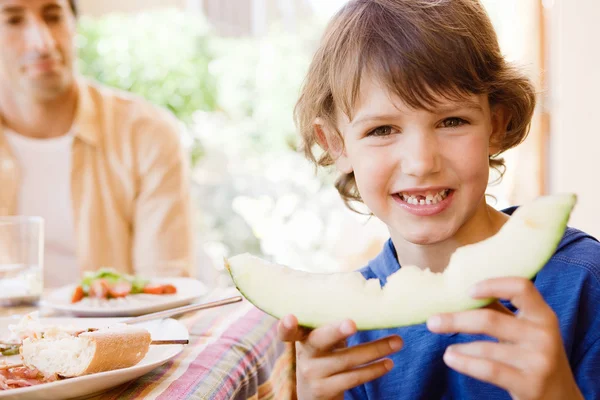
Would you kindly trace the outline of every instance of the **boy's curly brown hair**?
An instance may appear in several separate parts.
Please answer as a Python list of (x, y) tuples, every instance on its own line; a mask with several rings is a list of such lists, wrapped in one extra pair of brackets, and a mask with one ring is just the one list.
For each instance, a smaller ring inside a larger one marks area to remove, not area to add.
[[(316, 150), (319, 140), (314, 128), (315, 119), (321, 118), (325, 127), (343, 143), (342, 135), (336, 127), (336, 110), (341, 110), (352, 120), (353, 108), (359, 94), (362, 75), (369, 74), (379, 79), (381, 84), (411, 107), (432, 110), (438, 98), (459, 99), (471, 94), (487, 94), (491, 106), (502, 105), (509, 118), (506, 133), (501, 137), (492, 138), (500, 151), (490, 157), (490, 166), (502, 174), (505, 161), (497, 156), (522, 142), (528, 133), (536, 102), (534, 88), (526, 76), (506, 61), (502, 56), (494, 28), (482, 4), (477, 0), (351, 0), (331, 19), (312, 61), (294, 112), (295, 121), (302, 138), (302, 149), (307, 157), (319, 166), (331, 166), (335, 160), (325, 147), (323, 152)], [(346, 204), (352, 209), (351, 201), (362, 201), (355, 182), (354, 173), (340, 175), (336, 182), (336, 187)]]

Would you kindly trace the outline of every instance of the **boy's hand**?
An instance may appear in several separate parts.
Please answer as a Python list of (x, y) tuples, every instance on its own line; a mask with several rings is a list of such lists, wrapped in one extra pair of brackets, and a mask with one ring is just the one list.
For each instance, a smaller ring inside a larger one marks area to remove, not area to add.
[(397, 336), (392, 336), (352, 347), (346, 347), (345, 340), (356, 332), (356, 325), (349, 320), (311, 330), (299, 327), (296, 318), (292, 315), (288, 315), (279, 322), (278, 329), (278, 336), (282, 341), (296, 342), (297, 390), (299, 400), (310, 399), (343, 399), (344, 391), (382, 376), (392, 369), (394, 363), (389, 359), (381, 359), (398, 351), (402, 346), (402, 340)]
[(474, 287), (473, 298), (497, 298), (510, 300), (519, 310), (516, 316), (509, 312), (505, 313), (491, 308), (444, 314), (429, 318), (427, 325), (432, 332), (443, 333), (458, 332), (472, 334), (485, 334), (496, 338), (501, 342), (480, 341), (449, 346), (444, 355), (444, 361), (451, 368), (477, 379), (494, 384), (508, 391), (513, 399), (525, 400), (584, 399), (574, 379), (563, 345), (557, 317), (544, 300), (531, 281), (523, 278), (499, 278), (484, 281)]

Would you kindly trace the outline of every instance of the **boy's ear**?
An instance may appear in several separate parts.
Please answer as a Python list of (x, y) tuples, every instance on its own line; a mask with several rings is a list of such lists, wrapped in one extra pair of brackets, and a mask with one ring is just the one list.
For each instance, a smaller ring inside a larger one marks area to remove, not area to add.
[(496, 154), (503, 150), (502, 147), (502, 142), (506, 135), (511, 118), (511, 116), (505, 106), (499, 104), (494, 106), (491, 110), (491, 117), (492, 129), (489, 142), (489, 150), (490, 154)]
[(333, 132), (326, 125), (322, 119), (318, 117), (314, 120), (313, 127), (318, 143), (323, 149), (329, 153), (334, 161), (336, 166), (339, 171), (346, 174), (351, 173), (353, 169), (345, 152), (343, 140), (337, 134)]

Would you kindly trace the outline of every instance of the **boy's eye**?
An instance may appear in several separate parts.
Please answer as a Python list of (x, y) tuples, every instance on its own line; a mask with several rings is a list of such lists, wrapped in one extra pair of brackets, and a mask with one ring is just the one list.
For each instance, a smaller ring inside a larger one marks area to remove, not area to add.
[(395, 129), (390, 126), (381, 126), (372, 130), (367, 133), (367, 136), (375, 136), (379, 137), (388, 136), (393, 133), (394, 133)]
[(456, 117), (450, 117), (452, 118), (447, 118), (443, 120), (441, 124), (443, 128), (453, 128), (461, 126), (467, 123), (464, 119)]

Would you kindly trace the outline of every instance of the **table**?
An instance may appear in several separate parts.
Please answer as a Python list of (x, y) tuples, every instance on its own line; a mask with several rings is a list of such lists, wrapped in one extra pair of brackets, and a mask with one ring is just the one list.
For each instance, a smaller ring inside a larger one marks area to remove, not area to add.
[[(276, 320), (245, 301), (213, 309), (187, 314), (178, 318), (188, 329), (190, 336), (190, 342), (176, 358), (140, 378), (88, 399), (98, 400), (161, 399), (169, 400), (188, 399), (208, 400), (237, 399), (267, 399), (282, 400), (294, 398), (294, 384), (295, 380), (294, 353), (291, 345), (279, 342), (276, 337)], [(37, 309), (34, 307), (0, 308), (0, 317), (30, 312)], [(206, 302), (240, 294), (234, 289), (228, 288), (214, 291)], [(56, 316), (46, 310), (41, 310), (42, 314)]]

